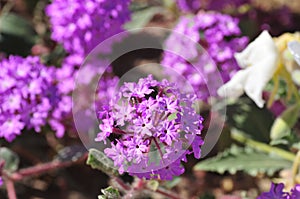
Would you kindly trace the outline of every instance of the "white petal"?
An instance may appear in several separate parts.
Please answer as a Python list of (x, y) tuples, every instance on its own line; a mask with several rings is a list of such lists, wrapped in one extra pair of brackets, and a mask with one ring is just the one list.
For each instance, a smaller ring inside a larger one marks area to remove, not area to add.
[(271, 54), (278, 54), (276, 46), (271, 36), (267, 31), (263, 31), (257, 38), (246, 47), (243, 51), (239, 53), (235, 53), (235, 57), (240, 67), (243, 68), (248, 67), (258, 62)]
[(218, 95), (225, 97), (237, 98), (242, 95), (244, 90), (248, 96), (256, 103), (258, 107), (262, 108), (265, 102), (262, 98), (263, 89), (272, 77), (276, 69), (278, 60), (278, 50), (272, 38), (267, 31), (263, 31), (252, 43), (250, 43), (244, 51), (235, 54), (235, 57), (239, 65), (245, 69), (238, 71), (231, 80), (221, 87), (220, 87), (218, 91)]
[(244, 89), (246, 81), (250, 71), (249, 69), (244, 69), (246, 70), (241, 70), (236, 73), (232, 78), (232, 79), (225, 84), (219, 88), (217, 92), (219, 96), (224, 97), (229, 97), (235, 99), (236, 99), (241, 96), (244, 92)]

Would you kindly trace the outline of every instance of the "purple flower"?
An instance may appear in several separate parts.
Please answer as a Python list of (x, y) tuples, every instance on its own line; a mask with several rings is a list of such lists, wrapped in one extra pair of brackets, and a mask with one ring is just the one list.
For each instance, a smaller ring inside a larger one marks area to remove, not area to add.
[[(220, 73), (224, 82), (227, 82), (239, 68), (234, 58), (234, 53), (243, 49), (246, 45), (248, 41), (248, 37), (239, 37), (241, 32), (238, 26), (238, 19), (231, 17), (231, 16), (214, 12), (200, 12), (193, 17), (188, 17), (184, 16), (179, 19), (179, 22), (174, 29), (174, 33), (170, 35), (165, 44), (167, 49), (170, 51), (174, 51), (176, 53), (165, 52), (161, 64), (166, 67), (165, 73), (169, 73), (168, 67), (172, 68), (179, 74), (185, 77), (195, 90), (198, 98), (206, 100), (211, 96), (217, 96), (217, 90), (220, 85), (216, 85), (216, 74)], [(216, 65), (208, 64), (210, 58), (197, 49), (197, 42), (206, 49)], [(178, 33), (184, 34), (188, 38), (185, 38)], [(210, 89), (206, 88), (209, 84)]]
[[(103, 141), (105, 144), (108, 137), (113, 143), (103, 151), (114, 161), (115, 166), (119, 168), (120, 173), (127, 171), (132, 175), (138, 176), (142, 178), (156, 178), (169, 180), (174, 176), (182, 174), (185, 170), (180, 164), (181, 160), (186, 160), (185, 156), (194, 152), (195, 157), (200, 158), (200, 148), (203, 143), (201, 136), (200, 138), (202, 127), (202, 117), (196, 114), (196, 111), (191, 107), (197, 97), (181, 93), (175, 84), (169, 83), (166, 79), (159, 82), (155, 80), (150, 74), (147, 78), (142, 78), (136, 83), (125, 83), (120, 88), (120, 94), (117, 95), (110, 101), (109, 106), (105, 105), (99, 113), (99, 119), (101, 120), (100, 131), (97, 136), (96, 141)], [(192, 145), (191, 149), (182, 148), (187, 145)]]
[(296, 199), (300, 198), (300, 186), (298, 183), (291, 191), (291, 199)]
[(129, 7), (130, 0), (120, 0), (112, 2), (108, 0), (82, 0), (84, 1), (76, 0), (54, 0), (46, 9), (46, 14), (49, 16), (52, 30), (52, 39), (64, 45), (65, 50), (73, 55), (83, 55), (83, 57), (89, 53), (93, 48), (106, 39), (122, 31), (122, 25), (129, 20), (130, 16)]
[[(40, 132), (42, 127), (48, 124), (56, 131), (58, 137), (63, 137), (64, 131), (62, 123), (65, 115), (70, 113), (71, 107), (71, 99), (59, 90), (59, 86), (62, 84), (66, 84), (57, 74), (56, 68), (52, 67), (47, 67), (40, 62), (38, 57), (30, 57), (24, 58), (16, 56), (11, 56), (7, 59), (3, 59), (0, 63), (1, 72), (0, 75), (0, 81), (5, 83), (0, 85), (0, 138), (4, 138), (10, 142), (25, 129), (28, 130), (33, 129), (37, 132)], [(55, 119), (55, 123), (51, 120)]]
[(272, 183), (271, 187), (269, 192), (265, 192), (260, 195), (257, 199), (288, 199), (290, 198), (289, 193), (283, 191), (284, 187), (284, 184), (283, 183), (277, 184)]
[(126, 159), (126, 156), (124, 148), (120, 142), (117, 142), (117, 143), (115, 146), (112, 142), (111, 147), (112, 148), (106, 148), (104, 151), (106, 155), (110, 157), (114, 161), (114, 165), (119, 167), (119, 172), (122, 174), (124, 172), (124, 168)]
[(164, 121), (160, 128), (157, 129), (159, 129), (157, 137), (158, 136), (160, 139), (160, 141), (165, 143), (169, 146), (174, 142), (172, 141), (177, 141), (179, 136), (178, 131), (179, 127), (180, 126), (175, 124), (174, 120), (172, 121)]
[(131, 137), (127, 140), (126, 140), (123, 142), (124, 144), (127, 148), (128, 154), (130, 154), (130, 157), (128, 158), (133, 158), (128, 160), (134, 160), (134, 163), (140, 163), (143, 158), (144, 160), (145, 155), (148, 150), (149, 142), (148, 140), (145, 141), (141, 138), (143, 137)]
[(104, 141), (105, 144), (106, 142), (106, 138), (108, 138), (113, 131), (114, 128), (113, 127), (114, 122), (112, 118), (107, 118), (109, 119), (103, 119), (101, 125), (100, 123), (99, 128), (101, 131), (102, 132), (98, 133), (97, 138), (94, 140), (99, 141)]
[(178, 6), (182, 11), (187, 12), (193, 12), (199, 10), (201, 6), (201, 1), (199, 0), (176, 0)]

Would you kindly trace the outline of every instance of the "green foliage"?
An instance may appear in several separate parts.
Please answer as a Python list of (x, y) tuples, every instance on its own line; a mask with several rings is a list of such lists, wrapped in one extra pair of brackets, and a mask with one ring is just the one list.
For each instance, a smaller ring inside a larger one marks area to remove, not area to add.
[(100, 195), (99, 194), (98, 199), (119, 199), (121, 198), (118, 190), (110, 186), (105, 189), (101, 189), (101, 191), (103, 194), (104, 195)]
[(292, 162), (285, 160), (274, 155), (270, 155), (253, 149), (248, 147), (244, 148), (233, 145), (232, 147), (226, 150), (215, 157), (204, 160), (195, 165), (194, 170), (202, 170), (216, 172), (222, 174), (225, 172), (229, 172), (230, 174), (234, 174), (238, 171), (243, 171), (253, 176), (257, 175), (259, 173), (264, 173), (268, 175), (272, 175), (278, 170), (286, 168), (291, 168)]
[(9, 149), (5, 147), (1, 147), (0, 150), (0, 160), (4, 160), (5, 162), (4, 169), (11, 172), (15, 171), (19, 168), (18, 167), (20, 161), (18, 155)]
[(4, 51), (9, 54), (18, 54), (24, 56), (30, 54), (31, 49), (35, 42), (37, 36), (35, 31), (31, 23), (24, 18), (16, 14), (11, 13), (7, 13), (0, 16), (0, 22), (1, 26), (0, 33), (0, 41), (1, 51)]
[(159, 186), (159, 182), (156, 180), (151, 180), (147, 181), (147, 184), (146, 185), (150, 190), (155, 191), (157, 190)]
[(300, 112), (300, 105), (298, 104), (296, 104), (290, 107), (286, 110), (277, 118), (276, 119), (273, 125), (272, 125), (270, 137), (272, 141), (281, 139), (282, 138), (289, 135), (291, 133), (291, 129), (296, 123), (298, 119)]
[(248, 97), (242, 97), (237, 101), (233, 104), (228, 105), (227, 110), (227, 121), (229, 124), (237, 129), (242, 131), (247, 134), (250, 138), (267, 143), (270, 139), (270, 130), (274, 121), (272, 114), (265, 108), (259, 109)]
[(125, 28), (128, 30), (132, 29), (141, 28), (145, 27), (151, 20), (156, 14), (163, 12), (163, 8), (158, 6), (154, 7), (148, 7), (132, 13), (132, 17), (131, 21), (126, 24), (125, 23)]
[(119, 174), (117, 169), (115, 168), (111, 159), (107, 157), (104, 153), (96, 149), (90, 149), (87, 161), (87, 164), (91, 166), (93, 169), (97, 169), (109, 175), (115, 175), (117, 176)]

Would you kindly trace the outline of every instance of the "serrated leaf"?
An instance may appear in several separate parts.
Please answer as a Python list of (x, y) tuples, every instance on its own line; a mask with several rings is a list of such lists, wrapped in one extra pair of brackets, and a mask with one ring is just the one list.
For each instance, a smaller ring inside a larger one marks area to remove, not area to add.
[(0, 150), (0, 160), (4, 160), (5, 161), (4, 168), (6, 170), (12, 172), (17, 170), (19, 165), (20, 160), (19, 159), (18, 155), (16, 153), (5, 147), (1, 147)]
[(227, 122), (235, 128), (244, 132), (253, 139), (263, 142), (270, 142), (270, 130), (272, 125), (274, 121), (273, 115), (265, 108), (259, 109), (248, 97), (242, 97), (237, 101), (233, 104), (227, 105)]
[(232, 147), (226, 150), (215, 157), (204, 160), (195, 165), (194, 170), (200, 170), (216, 172), (222, 174), (225, 172), (229, 172), (230, 174), (234, 174), (239, 171), (243, 171), (255, 177), (258, 173), (264, 173), (268, 175), (273, 175), (277, 171), (285, 168), (289, 168), (292, 166), (292, 162), (283, 159), (276, 156), (267, 154), (253, 149), (248, 147), (244, 148), (233, 145)]
[(87, 161), (87, 164), (91, 166), (93, 169), (97, 169), (109, 175), (119, 175), (118, 171), (114, 166), (113, 161), (102, 152), (96, 149), (90, 149)]
[(163, 8), (157, 6), (155, 7), (148, 7), (138, 11), (134, 12), (133, 13), (131, 19), (132, 20), (124, 25), (125, 29), (129, 30), (131, 29), (142, 28), (146, 26), (151, 20), (154, 16), (154, 15), (162, 12), (163, 10)]
[(271, 140), (275, 140), (283, 138), (285, 136), (289, 135), (289, 134), (291, 131), (291, 129), (295, 124), (296, 123), (300, 113), (300, 105), (298, 104), (296, 104), (290, 107), (281, 114), (274, 122), (271, 129), (271, 133), (270, 136)]
[(101, 189), (101, 191), (103, 194), (104, 195), (100, 195), (99, 194), (98, 199), (120, 199), (120, 195), (118, 190), (110, 186), (105, 189)]

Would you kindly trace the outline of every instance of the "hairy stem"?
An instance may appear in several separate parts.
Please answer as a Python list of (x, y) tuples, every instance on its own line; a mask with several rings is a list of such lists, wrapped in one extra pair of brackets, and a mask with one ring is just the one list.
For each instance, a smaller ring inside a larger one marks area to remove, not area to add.
[(34, 166), (22, 169), (19, 170), (13, 173), (9, 173), (4, 170), (3, 173), (4, 176), (10, 180), (14, 182), (20, 181), (24, 179), (25, 177), (32, 176), (40, 175), (48, 172), (54, 170), (61, 168), (67, 167), (80, 161), (82, 161), (86, 159), (88, 155), (84, 155), (83, 157), (76, 161), (65, 161), (67, 162), (54, 161), (46, 163), (41, 164)]
[(263, 151), (269, 153), (273, 153), (284, 159), (294, 162), (296, 156), (292, 153), (279, 148), (270, 146), (267, 144), (256, 141), (246, 137), (241, 133), (236, 130), (231, 132), (231, 136), (234, 140), (244, 144), (258, 150)]

